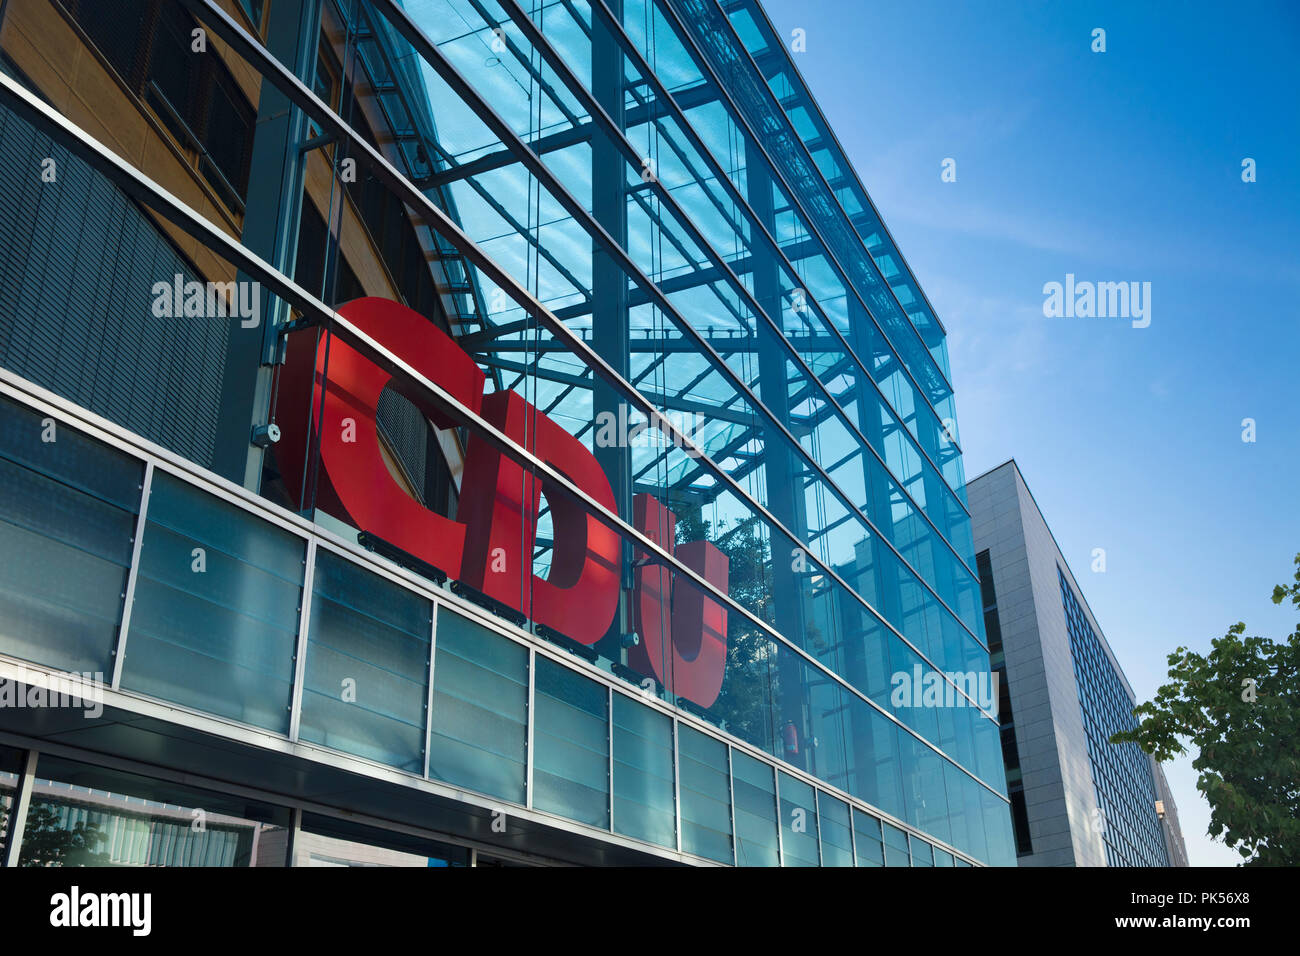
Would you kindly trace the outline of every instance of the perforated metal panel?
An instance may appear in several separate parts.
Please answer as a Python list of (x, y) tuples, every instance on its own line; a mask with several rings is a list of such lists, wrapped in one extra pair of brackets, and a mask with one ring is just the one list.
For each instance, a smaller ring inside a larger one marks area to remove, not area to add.
[[(230, 319), (160, 318), (152, 314), (152, 284), (181, 275), (186, 282), (201, 278), (138, 206), (104, 178), (0, 106), (0, 288), (0, 365), (203, 465), (211, 466)], [(42, 182), (42, 159), (54, 159), (55, 182)]]

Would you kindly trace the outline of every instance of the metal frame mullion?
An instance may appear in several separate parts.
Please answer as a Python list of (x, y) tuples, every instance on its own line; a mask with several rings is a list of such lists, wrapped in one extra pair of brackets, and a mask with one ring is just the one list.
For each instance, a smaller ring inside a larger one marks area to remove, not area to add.
[[(701, 72), (706, 73), (719, 88), (723, 96), (730, 105), (734, 116), (753, 136), (753, 130), (743, 112), (736, 108), (734, 99), (720, 81), (709, 60), (703, 53), (693, 34), (687, 29), (673, 2), (657, 2), (655, 6), (676, 24), (676, 30), (683, 43), (695, 51)], [(803, 213), (804, 220), (809, 224), (811, 230), (820, 238), (832, 264), (843, 276), (857, 299), (865, 305), (865, 301), (855, 283), (849, 280), (837, 255), (816, 225), (817, 219), (811, 216), (802, 198), (791, 189), (783, 173), (773, 163), (772, 168), (785, 186), (793, 205), (797, 206)], [(792, 126), (784, 110), (775, 99), (763, 75), (750, 57), (750, 62), (762, 92), (758, 94), (772, 97), (777, 106), (777, 111), (782, 122), (792, 138), (807, 152), (807, 148)], [(948, 387), (949, 395), (954, 394), (951, 385), (933, 360), (910, 319), (899, 305), (899, 309), (902, 314), (902, 319), (913, 332), (926, 355), (926, 359), (936, 372), (940, 380)], [(719, 6), (719, 14), (724, 25), (722, 29), (736, 37), (736, 44), (742, 53), (748, 57), (748, 52), (739, 38), (724, 11)], [(910, 368), (902, 363), (905, 373), (930, 404), (930, 391), (920, 386)], [(867, 257), (868, 268), (879, 274), (879, 268), (863, 248), (863, 252)], [(845, 221), (851, 234), (860, 241), (860, 237), (845, 213)], [(813, 174), (818, 176), (825, 185), (825, 180), (815, 162), (812, 163)], [(892, 351), (898, 351), (892, 339), (880, 329)], [(834, 189), (829, 189), (829, 195), (836, 208), (843, 210), (834, 199)], [(897, 305), (897, 297), (890, 287), (890, 293)], [(867, 313), (875, 320), (874, 312), (868, 309)], [(760, 143), (763, 141), (755, 136), (753, 142)], [(888, 286), (881, 276), (882, 285)]]
[[(776, 254), (791, 274), (797, 277), (799, 273), (765, 225), (760, 220), (686, 118), (673, 94), (669, 93), (603, 0), (592, 0), (592, 5), (600, 14), (619, 40), (625, 55), (635, 63), (639, 72), (654, 86), (657, 98), (670, 105), (673, 115), (696, 150), (713, 170), (715, 176), (741, 208), (747, 211), (751, 224), (761, 230)], [(881, 334), (899, 366), (920, 393), (928, 396), (903, 363), (877, 320), (837, 260), (833, 259), (824, 237), (817, 230), (815, 234), (822, 250), (828, 253), (828, 262), (837, 272), (846, 289), (852, 293)], [(719, 99), (755, 143), (762, 143), (688, 33), (685, 38), (693, 48), (707, 84), (716, 87), (720, 94)], [(885, 404), (901, 423), (903, 418), (880, 388), (870, 370), (836, 326), (823, 314), (823, 320), (846, 352), (857, 364)], [(913, 435), (912, 443), (922, 457), (930, 463), (940, 481), (947, 485), (941, 471)], [(768, 164), (794, 202), (798, 201), (775, 165), (768, 158)], [(969, 508), (957, 498), (959, 505), (969, 514)], [(685, 29), (678, 19), (678, 33)], [(807, 221), (806, 210), (799, 206)]]
[(614, 726), (613, 701), (614, 692), (612, 685), (607, 685), (607, 702), (606, 700), (608, 735), (607, 741), (608, 753), (608, 786), (609, 831), (615, 832), (614, 827)]
[(821, 822), (821, 812), (819, 800), (821, 792), (819, 788), (814, 787), (814, 812), (816, 816), (818, 859), (818, 864), (820, 868), (825, 866), (824, 852), (822, 845)]
[(786, 866), (784, 851), (783, 822), (783, 813), (781, 804), (780, 785), (780, 774), (777, 767), (772, 767), (774, 790), (775, 816), (778, 840), (778, 865), (782, 867)]
[(308, 539), (304, 559), (304, 573), (298, 630), (295, 643), (294, 680), (290, 706), (289, 740), (297, 742), (299, 738), (309, 631), (311, 624), (311, 604), (313, 595), (317, 548), (317, 541), (313, 537)]
[(733, 847), (733, 866), (739, 867), (739, 839), (737, 823), (737, 816), (735, 798), (734, 775), (732, 757), (732, 746), (726, 744), (727, 754), (727, 769), (730, 805), (729, 809), (731, 821), (731, 840)]
[(124, 663), (124, 658), (134, 602), (135, 591), (138, 577), (143, 538), (147, 520), (147, 513), (154, 471), (153, 461), (146, 461), (141, 487), (140, 507), (137, 517), (132, 545), (132, 552), (126, 585), (123, 596), (122, 618), (117, 641), (113, 653), (113, 671), (110, 682), (110, 687), (115, 690), (119, 689)]
[(672, 729), (672, 743), (674, 798), (675, 846), (678, 853), (682, 852), (682, 820), (680, 767), (679, 722), (675, 715), (669, 715), (670, 724)]
[[(662, 201), (691, 238), (706, 255), (751, 311), (756, 320), (767, 322), (779, 345), (784, 345), (787, 355), (807, 378), (808, 386), (819, 389), (829, 405), (837, 411), (844, 426), (859, 439), (864, 449), (870, 451), (879, 459), (879, 454), (786, 337), (780, 324), (773, 319), (685, 213), (670, 192), (656, 177), (652, 181)], [(929, 581), (915, 569), (892, 541), (892, 535), (884, 535), (782, 423), (717, 354), (710, 343), (692, 328), (656, 286), (652, 295), (666, 313), (675, 318), (684, 333), (690, 334), (717, 359), (720, 372), (745, 394), (756, 412), (761, 412), (779, 432), (785, 436), (796, 457), (804, 459), (848, 509), (861, 515), (862, 519), (934, 597), (975, 638), (974, 633), (948, 605)], [(583, 104), (595, 121), (599, 121), (627, 158), (638, 155), (636, 149), (576, 76), (531, 19), (514, 0), (499, 0), (504, 10)], [(913, 501), (910, 494), (881, 458), (886, 473), (892, 476), (914, 509), (932, 528), (942, 544), (976, 581), (977, 577), (944, 535), (940, 533), (927, 513)], [(625, 269), (636, 270), (628, 274), (638, 283), (650, 281), (624, 253)], [(552, 195), (565, 204), (555, 190), (565, 188), (548, 173), (543, 179)], [(470, 90), (473, 106), (491, 109), (476, 91)], [(584, 219), (594, 228), (600, 227), (582, 210)], [(391, 5), (393, 0), (375, 0), (380, 4)], [(600, 237), (588, 227), (589, 234), (599, 241)]]
[[(605, 20), (607, 28), (611, 29), (623, 50), (625, 55), (636, 64), (639, 72), (654, 89), (658, 99), (669, 104), (675, 118), (698, 153), (712, 169), (715, 176), (737, 205), (747, 212), (752, 225), (756, 226), (767, 238), (775, 252), (792, 275), (797, 277), (798, 273), (784, 251), (757, 216), (713, 155), (697, 134), (678, 106), (677, 97), (667, 91), (635, 45), (630, 40), (618, 19), (610, 12), (602, 0), (597, 0), (593, 5)], [(841, 344), (847, 355), (853, 359), (872, 383), (882, 400), (901, 421), (901, 416), (880, 389), (873, 376), (837, 327), (823, 314), (823, 320)], [(761, 142), (753, 133), (744, 116), (736, 107), (734, 101), (722, 86), (706, 60), (702, 60), (702, 75), (707, 71), (706, 81), (718, 88), (729, 110), (746, 129), (754, 143)], [(831, 261), (832, 267), (838, 269), (840, 277), (847, 289), (851, 290), (881, 333), (890, 351), (894, 352), (893, 346), (857, 290), (837, 261)], [(940, 480), (947, 484), (936, 464), (914, 438), (912, 442), (922, 457), (929, 461)], [(821, 247), (829, 251), (825, 241), (817, 231), (817, 240)], [(768, 162), (774, 173), (781, 175), (769, 158)], [(958, 499), (959, 505), (969, 514), (969, 508)], [(782, 182), (789, 194), (794, 198), (783, 178)], [(918, 383), (913, 378), (913, 384), (924, 394)], [(904, 369), (905, 373), (911, 378), (910, 370)], [(895, 352), (895, 358), (901, 361)]]
[[(737, 33), (733, 24), (718, 0), (712, 0), (719, 16), (726, 26), (726, 30), (735, 40), (734, 47), (749, 63), (755, 76), (759, 79), (763, 94), (775, 107), (785, 128), (803, 152), (808, 167), (825, 188), (834, 205), (842, 214), (844, 224), (852, 235), (860, 241), (860, 237), (842, 206), (834, 200), (835, 191), (814, 159), (808, 146), (794, 128), (789, 116), (768, 83), (766, 77)], [(929, 349), (889, 283), (885, 280), (878, 265), (863, 246), (863, 251), (870, 267), (894, 301), (903, 319), (911, 330), (938, 378), (947, 389), (950, 397), (954, 390), (947, 376), (929, 353)], [(803, 203), (798, 196), (792, 193), (791, 197), (803, 207)], [(700, 0), (706, 4), (710, 0)]]
[[(648, 218), (661, 232), (681, 258), (689, 265), (691, 272), (685, 278), (696, 277), (701, 281), (685, 286), (690, 289), (705, 286), (726, 312), (730, 313), (740, 328), (750, 335), (750, 326), (736, 306), (730, 303), (716, 284), (725, 277), (721, 275), (711, 279), (706, 277), (709, 270), (703, 268), (672, 229), (665, 227), (661, 211), (654, 208), (644, 189), (634, 189), (628, 191), (632, 199)], [(691, 237), (704, 249), (710, 250), (707, 257), (721, 259), (711, 247), (702, 241), (703, 237)], [(670, 193), (656, 178), (653, 182), (666, 197)]]
[(849, 829), (852, 855), (852, 866), (855, 868), (859, 867), (856, 844), (856, 828), (853, 815), (854, 805), (850, 802), (848, 806), (849, 821), (848, 825)]
[[(568, 105), (546, 80), (539, 69), (535, 68), (528, 57), (503, 30), (498, 34), (508, 50), (538, 85), (541, 92), (545, 94), (573, 127), (578, 127), (582, 125), (578, 116), (571, 111)], [(479, 0), (467, 0), (476, 13), (485, 24), (492, 24), (491, 19)]]
[[(878, 210), (852, 164), (848, 161), (846, 153), (835, 132), (791, 57), (782, 48), (781, 57), (800, 88), (796, 93), (802, 93), (802, 100), (814, 109), (821, 125), (830, 136), (830, 143), (839, 154), (841, 160), (839, 164), (852, 178), (852, 182), (870, 207), (879, 226), (885, 232), (892, 250), (900, 259), (908, 276), (924, 301), (932, 317), (946, 336), (946, 328), (907, 262)], [(757, 11), (763, 22), (770, 35), (777, 36), (777, 32), (761, 2), (745, 5)]]
[(39, 756), (39, 752), (30, 748), (26, 753), (9, 813), (6, 842), (3, 848), (3, 858), (0, 862), (0, 867), (9, 868), (18, 866), (23, 838)]
[[(590, 290), (551, 252), (541, 244), (534, 232), (519, 222), (483, 184), (478, 181), (477, 177), (468, 177), (465, 181), (494, 212), (503, 219), (513, 232), (524, 239), (533, 249), (565, 278), (586, 303), (590, 304), (592, 299)], [(446, 161), (451, 157), (435, 143), (429, 145)]]
[(526, 759), (525, 770), (525, 808), (533, 810), (534, 784), (535, 737), (535, 694), (537, 650), (531, 644), (528, 648), (529, 658), (529, 679), (527, 691)]
[(428, 780), (431, 756), (431, 739), (433, 731), (434, 696), (434, 684), (436, 657), (437, 631), (440, 602), (430, 600), (431, 621), (430, 634), (429, 659), (427, 677), (428, 682), (425, 711), (426, 711), (423, 745), (423, 777)]

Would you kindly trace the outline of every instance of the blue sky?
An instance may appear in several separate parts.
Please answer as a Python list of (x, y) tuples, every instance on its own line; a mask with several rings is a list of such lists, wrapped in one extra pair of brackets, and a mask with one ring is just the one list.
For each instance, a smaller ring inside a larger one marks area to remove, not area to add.
[[(820, 0), (765, 0), (779, 33), (806, 30), (806, 49), (795, 60), (947, 330), (968, 478), (1015, 457), (1139, 698), (1150, 698), (1166, 674), (1166, 655), (1179, 644), (1203, 651), (1234, 622), (1276, 640), (1296, 626), (1295, 609), (1271, 605), (1272, 585), (1289, 580), (1300, 543), (1300, 406), (1297, 377), (1300, 347), (1300, 10), (1297, 4), (1106, 3), (1043, 4)], [(1151, 326), (1137, 330), (1123, 319), (1043, 317), (1044, 283), (1078, 280), (1151, 282)], [(1205, 835), (1209, 813), (1187, 758), (1168, 766), (1192, 865), (1232, 865), (1239, 857)], [(1090, 572), (1092, 550), (1106, 549), (1106, 573)], [(1106, 53), (1092, 53), (1092, 30), (1106, 29)], [(1242, 159), (1257, 163), (1257, 182), (1242, 183)], [(945, 158), (956, 160), (956, 182), (940, 181)], [(1256, 442), (1242, 442), (1245, 418), (1256, 420)]]

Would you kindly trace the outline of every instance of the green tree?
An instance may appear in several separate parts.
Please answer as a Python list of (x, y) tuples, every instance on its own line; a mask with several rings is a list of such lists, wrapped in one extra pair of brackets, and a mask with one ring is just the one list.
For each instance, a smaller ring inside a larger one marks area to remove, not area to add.
[(20, 866), (107, 866), (110, 861), (107, 853), (99, 851), (98, 847), (105, 839), (98, 824), (91, 822), (80, 822), (70, 827), (65, 827), (57, 804), (35, 801), (30, 808), (22, 840)]
[[(1210, 835), (1239, 850), (1247, 865), (1300, 865), (1300, 711), (1300, 625), (1283, 641), (1244, 636), (1245, 624), (1237, 623), (1202, 656), (1180, 646), (1168, 657), (1170, 682), (1160, 687), (1154, 699), (1138, 706), (1134, 713), (1140, 722), (1135, 729), (1112, 736), (1111, 743), (1134, 742), (1161, 762), (1187, 752), (1187, 743), (1197, 751), (1192, 764), (1199, 774), (1197, 785), (1211, 806)], [(1300, 557), (1298, 553), (1293, 584), (1276, 586), (1271, 597), (1276, 605), (1288, 598), (1300, 609)]]
[[(741, 615), (730, 612), (727, 621), (728, 638), (726, 668), (719, 698), (709, 712), (725, 722), (727, 729), (742, 739), (770, 751), (776, 744), (777, 732), (772, 715), (772, 701), (777, 699), (779, 680), (770, 638)], [(727, 556), (729, 563), (728, 595), (761, 619), (770, 623), (772, 593), (770, 551), (767, 541), (759, 534), (756, 518), (734, 518), (729, 528), (723, 521), (715, 530), (712, 522), (704, 518), (699, 503), (686, 498), (673, 496), (669, 503), (677, 515), (676, 538), (678, 543), (703, 540), (711, 541)]]

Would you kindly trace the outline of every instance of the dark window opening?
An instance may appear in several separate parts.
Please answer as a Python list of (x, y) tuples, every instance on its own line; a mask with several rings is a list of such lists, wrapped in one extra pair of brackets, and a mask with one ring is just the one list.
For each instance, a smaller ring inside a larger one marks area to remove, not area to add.
[(1018, 855), (1028, 855), (1033, 853), (1025, 800), (1023, 790), (1015, 789), (1009, 791), (1014, 829)]
[(70, 19), (76, 23), (130, 91), (145, 101), (187, 154), (196, 169), (232, 209), (242, 212), (249, 176), (256, 112), (228, 69), (211, 49), (195, 53), (193, 33), (199, 23), (180, 5), (162, 0), (117, 0), (112, 4), (97, 0), (62, 0)]

